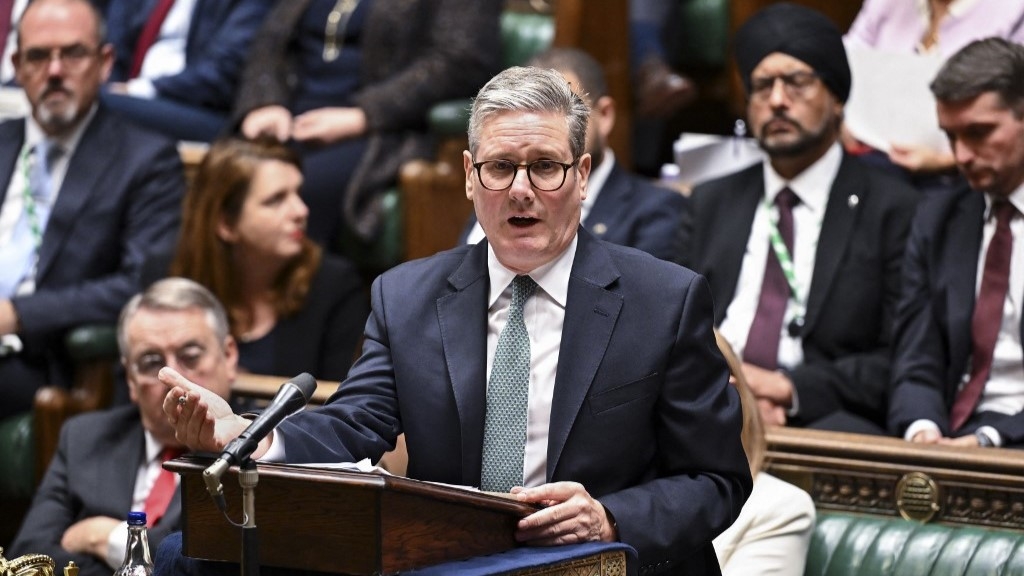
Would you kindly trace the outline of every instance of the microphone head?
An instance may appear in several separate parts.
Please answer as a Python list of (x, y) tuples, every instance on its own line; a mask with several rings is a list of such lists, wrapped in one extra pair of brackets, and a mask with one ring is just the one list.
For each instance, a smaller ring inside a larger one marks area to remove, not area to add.
[(311, 399), (314, 392), (317, 386), (317, 383), (314, 377), (308, 373), (304, 372), (290, 379), (290, 382), (296, 386), (302, 394), (304, 403), (308, 403)]

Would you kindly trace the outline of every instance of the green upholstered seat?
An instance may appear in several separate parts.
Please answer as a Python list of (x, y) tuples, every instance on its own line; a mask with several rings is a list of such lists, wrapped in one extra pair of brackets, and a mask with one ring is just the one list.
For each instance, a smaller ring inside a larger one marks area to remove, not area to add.
[(918, 523), (901, 519), (819, 511), (804, 576), (1007, 576), (1024, 574), (1024, 532), (1006, 530)]
[(29, 498), (33, 494), (35, 487), (35, 471), (34, 467), (35, 449), (33, 434), (33, 420), (31, 411), (0, 420), (0, 502)]

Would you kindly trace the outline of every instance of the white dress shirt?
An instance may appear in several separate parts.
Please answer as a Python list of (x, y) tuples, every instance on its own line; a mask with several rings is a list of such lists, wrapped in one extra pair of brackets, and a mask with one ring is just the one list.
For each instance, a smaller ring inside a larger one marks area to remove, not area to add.
[(775, 197), (783, 188), (789, 187), (801, 200), (793, 209), (794, 231), (792, 256), (797, 296), (788, 300), (781, 333), (778, 362), (780, 367), (793, 368), (804, 361), (801, 338), (788, 335), (787, 326), (795, 318), (804, 316), (806, 301), (814, 269), (816, 252), (823, 219), (831, 190), (842, 160), (842, 150), (837, 142), (821, 158), (792, 180), (787, 181), (777, 174), (767, 161), (763, 163), (765, 190), (764, 200), (758, 204), (743, 258), (735, 295), (727, 309), (720, 331), (736, 352), (742, 356), (748, 335), (756, 313), (770, 245), (771, 221), (777, 217), (777, 210), (774, 204)]
[(138, 78), (132, 79), (127, 83), (128, 94), (137, 97), (151, 99), (157, 95), (156, 90), (152, 83), (154, 79), (177, 74), (184, 70), (186, 65), (186, 49), (188, 36), (197, 0), (175, 0), (162, 24), (157, 37), (145, 54)]

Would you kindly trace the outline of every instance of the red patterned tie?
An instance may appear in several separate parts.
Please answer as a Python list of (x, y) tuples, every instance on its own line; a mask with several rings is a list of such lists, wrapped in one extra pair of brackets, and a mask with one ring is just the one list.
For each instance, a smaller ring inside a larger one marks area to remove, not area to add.
[[(176, 473), (162, 468), (159, 473), (144, 503), (144, 510), (147, 515), (147, 527), (152, 528), (165, 513), (174, 495), (176, 487)], [(180, 448), (165, 447), (159, 456), (160, 464), (184, 454), (184, 450)]]
[(990, 373), (995, 345), (1002, 322), (1004, 305), (1008, 289), (1013, 240), (1009, 222), (1017, 211), (1008, 201), (998, 200), (993, 204), (992, 211), (996, 218), (996, 229), (987, 250), (981, 285), (972, 318), (972, 355), (970, 376), (968, 382), (959, 392), (951, 410), (951, 427), (954, 432), (962, 427), (975, 410)]
[(129, 77), (131, 79), (138, 77), (146, 54), (157, 38), (163, 23), (175, 0), (158, 0), (137, 40), (133, 56)]
[[(778, 258), (774, 250), (769, 246), (766, 265), (757, 310), (749, 332), (743, 354), (743, 361), (768, 369), (776, 370), (778, 362), (778, 350), (785, 313), (790, 294), (790, 289)], [(788, 187), (780, 191), (775, 200), (779, 216), (777, 228), (792, 258), (793, 250), (793, 220), (792, 209), (800, 200)]]

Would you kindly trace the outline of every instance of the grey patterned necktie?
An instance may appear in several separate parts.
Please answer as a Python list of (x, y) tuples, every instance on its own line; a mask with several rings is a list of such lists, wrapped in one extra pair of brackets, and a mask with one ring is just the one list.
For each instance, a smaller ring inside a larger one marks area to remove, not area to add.
[(523, 307), (538, 285), (528, 276), (516, 276), (512, 283), (512, 296), (507, 322), (499, 336), (487, 389), (481, 484), (481, 490), (496, 492), (507, 492), (514, 486), (523, 485), (523, 465), (526, 436), (530, 365), (530, 343), (523, 316)]

